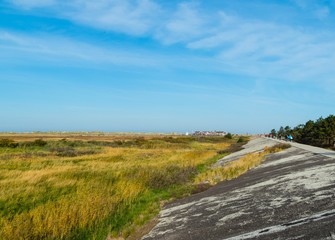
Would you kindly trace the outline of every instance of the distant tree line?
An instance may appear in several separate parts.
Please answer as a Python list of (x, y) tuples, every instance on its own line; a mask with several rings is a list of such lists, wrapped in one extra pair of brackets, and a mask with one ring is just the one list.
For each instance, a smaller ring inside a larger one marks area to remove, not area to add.
[(304, 124), (300, 124), (292, 129), (290, 126), (283, 127), (281, 126), (278, 130), (272, 129), (270, 133), (273, 137), (281, 138), (285, 138), (290, 135), (292, 135), (294, 140), (295, 141), (300, 143), (312, 145), (320, 147), (335, 148), (335, 115), (329, 115), (326, 119), (321, 117), (315, 121), (309, 120)]

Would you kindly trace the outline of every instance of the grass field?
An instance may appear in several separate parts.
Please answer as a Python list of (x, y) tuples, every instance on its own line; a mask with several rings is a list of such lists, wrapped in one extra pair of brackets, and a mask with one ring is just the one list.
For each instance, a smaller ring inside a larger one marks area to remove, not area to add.
[(106, 239), (106, 236), (116, 237), (120, 236), (125, 237), (129, 236), (137, 226), (140, 226), (156, 215), (164, 201), (187, 195), (199, 190), (194, 182), (207, 171), (207, 167), (221, 157), (227, 154), (226, 150), (236, 143), (238, 139), (228, 139), (221, 137), (204, 137), (160, 136), (148, 135), (144, 136), (134, 135), (99, 136), (99, 134), (91, 136), (74, 135), (70, 136), (60, 135), (25, 135), (21, 136), (13, 134), (1, 136), (0, 147), (0, 232), (1, 239)]

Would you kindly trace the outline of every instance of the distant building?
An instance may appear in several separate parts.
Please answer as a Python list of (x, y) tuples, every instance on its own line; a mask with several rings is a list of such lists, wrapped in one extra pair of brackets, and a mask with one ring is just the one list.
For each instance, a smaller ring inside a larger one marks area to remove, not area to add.
[(224, 131), (196, 131), (191, 135), (196, 136), (224, 136), (228, 133)]

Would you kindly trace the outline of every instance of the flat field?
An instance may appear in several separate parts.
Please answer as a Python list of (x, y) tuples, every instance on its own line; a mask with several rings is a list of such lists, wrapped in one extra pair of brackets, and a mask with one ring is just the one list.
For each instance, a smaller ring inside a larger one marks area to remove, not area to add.
[(232, 145), (237, 143), (237, 139), (229, 139), (222, 137), (201, 137), (156, 135), (102, 134), (98, 133), (94, 134), (43, 134), (0, 134), (0, 233), (1, 239), (103, 239), (121, 236), (126, 237), (132, 234), (134, 230), (158, 214), (160, 208), (165, 201), (185, 196), (199, 190), (199, 185), (194, 184), (196, 177), (203, 173), (212, 163), (229, 152)]

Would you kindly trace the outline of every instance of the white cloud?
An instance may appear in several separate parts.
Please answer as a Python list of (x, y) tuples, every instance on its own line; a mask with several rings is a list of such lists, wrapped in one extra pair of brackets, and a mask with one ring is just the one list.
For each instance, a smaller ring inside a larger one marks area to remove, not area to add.
[(208, 21), (207, 16), (199, 11), (199, 5), (192, 3), (182, 3), (178, 5), (178, 6), (176, 11), (172, 13), (170, 17), (163, 24), (156, 34), (156, 38), (166, 44), (170, 44), (182, 42), (187, 42), (194, 39), (207, 34), (209, 30), (208, 27)]
[(143, 35), (151, 31), (155, 23), (154, 19), (158, 16), (161, 10), (159, 6), (150, 0), (139, 0), (135, 1), (125, 0), (105, 0), (97, 1), (75, 0), (77, 1), (68, 2), (66, 7), (72, 9), (69, 11), (65, 11), (61, 14), (65, 17), (70, 19), (75, 22), (85, 25), (91, 26), (99, 29), (110, 30), (133, 35)]

